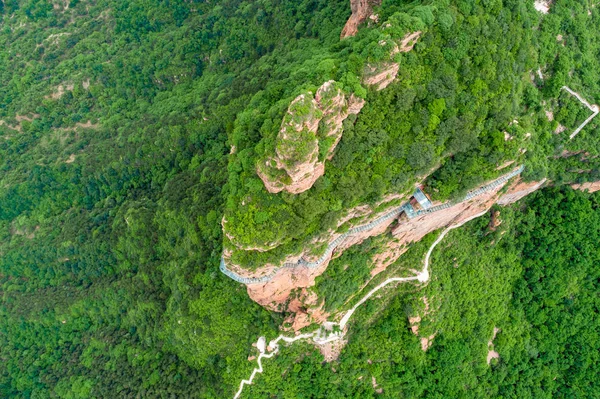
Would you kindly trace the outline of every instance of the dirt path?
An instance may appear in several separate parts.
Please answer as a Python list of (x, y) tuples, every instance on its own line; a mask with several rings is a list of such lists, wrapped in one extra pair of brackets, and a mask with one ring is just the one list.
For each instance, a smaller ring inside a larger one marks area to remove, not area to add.
[[(260, 353), (257, 360), (258, 367), (253, 370), (249, 378), (241, 381), (239, 388), (233, 399), (239, 399), (245, 385), (252, 384), (254, 377), (258, 374), (263, 372), (262, 361), (263, 358), (270, 358), (279, 352), (279, 342), (283, 341), (287, 343), (292, 343), (301, 340), (305, 340), (312, 339), (315, 344), (322, 345), (334, 341), (342, 339), (346, 333), (346, 326), (356, 310), (377, 292), (389, 284), (395, 282), (401, 283), (415, 281), (422, 283), (428, 282), (430, 278), (429, 268), (430, 258), (433, 251), (446, 235), (449, 231), (460, 227), (466, 223), (487, 213), (488, 209), (478, 214), (474, 215), (459, 223), (446, 228), (430, 247), (426, 254), (424, 261), (423, 268), (417, 275), (409, 277), (394, 277), (386, 280), (371, 290), (358, 302), (349, 310), (345, 313), (339, 323), (335, 322), (326, 322), (318, 329), (310, 333), (303, 334), (293, 337), (288, 337), (281, 335), (269, 342), (270, 353), (265, 353), (264, 342), (264, 337), (260, 337), (257, 344)], [(589, 103), (579, 94), (565, 85), (561, 88), (574, 96), (589, 109), (594, 113), (582, 123), (569, 137), (571, 139), (577, 135), (592, 119), (600, 113), (600, 107)]]
[[(422, 271), (415, 276), (409, 277), (394, 277), (386, 280), (371, 290), (343, 316), (339, 323), (335, 322), (326, 322), (318, 329), (310, 333), (303, 334), (293, 337), (288, 337), (281, 335), (269, 342), (269, 347), (273, 350), (266, 355), (264, 345), (264, 337), (260, 337), (257, 343), (257, 347), (260, 353), (257, 359), (258, 367), (253, 370), (249, 378), (241, 381), (239, 388), (233, 399), (239, 399), (245, 385), (252, 384), (254, 377), (258, 374), (263, 372), (262, 361), (263, 358), (270, 358), (279, 352), (279, 342), (283, 341), (287, 343), (292, 343), (300, 340), (311, 339), (318, 345), (322, 345), (334, 341), (342, 339), (346, 333), (345, 328), (348, 322), (356, 310), (374, 294), (387, 285), (393, 282), (401, 282), (418, 281), (422, 283), (429, 281), (430, 277), (429, 268), (430, 258), (433, 251), (446, 235), (449, 231), (460, 227), (466, 223), (487, 213), (488, 209), (478, 214), (472, 216), (457, 224), (447, 227), (430, 247), (425, 257)], [(335, 329), (336, 325), (340, 329)]]
[(251, 384), (256, 374), (263, 372), (262, 361), (263, 358), (270, 358), (277, 354), (279, 350), (278, 342), (282, 340), (288, 343), (292, 343), (298, 340), (307, 339), (313, 337), (315, 333), (312, 333), (299, 335), (293, 338), (285, 337), (281, 335), (276, 339), (270, 342), (269, 346), (274, 350), (268, 354), (265, 353), (265, 349), (257, 345), (259, 349), (260, 353), (257, 359), (258, 368), (254, 369), (248, 380), (242, 380), (239, 389), (233, 398), (237, 399), (241, 395), (244, 385)]

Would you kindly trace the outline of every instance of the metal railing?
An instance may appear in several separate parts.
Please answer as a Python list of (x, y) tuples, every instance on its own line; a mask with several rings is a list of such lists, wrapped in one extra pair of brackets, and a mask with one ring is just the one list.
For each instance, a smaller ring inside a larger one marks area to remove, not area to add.
[(350, 229), (345, 233), (338, 237), (329, 244), (321, 257), (312, 263), (302, 259), (295, 263), (284, 263), (281, 267), (277, 268), (267, 275), (255, 278), (249, 278), (243, 277), (228, 269), (225, 263), (225, 259), (221, 256), (220, 267), (221, 272), (236, 281), (245, 284), (252, 284), (265, 283), (271, 280), (281, 270), (285, 268), (290, 268), (305, 267), (309, 269), (314, 269), (322, 264), (346, 238), (355, 234), (370, 230), (392, 219), (397, 217), (404, 212), (409, 219), (426, 214), (430, 214), (453, 206), (469, 200), (492, 190), (505, 183), (512, 178), (520, 174), (524, 170), (524, 166), (520, 166), (519, 168), (497, 179), (490, 183), (468, 193), (462, 200), (454, 202), (449, 202), (432, 207), (428, 209), (415, 211), (410, 202), (408, 202), (399, 207), (394, 209), (371, 222), (367, 224)]

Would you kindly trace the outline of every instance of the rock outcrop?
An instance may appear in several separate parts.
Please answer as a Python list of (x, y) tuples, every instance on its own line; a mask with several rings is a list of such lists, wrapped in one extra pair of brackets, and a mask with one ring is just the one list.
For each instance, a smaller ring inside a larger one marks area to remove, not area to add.
[[(541, 187), (545, 181), (528, 183), (523, 183), (518, 179), (510, 183), (507, 193), (499, 193), (505, 185), (500, 185), (467, 201), (462, 202), (433, 213), (428, 213), (409, 219), (403, 214), (397, 219), (389, 220), (372, 230), (364, 232), (356, 236), (347, 237), (337, 248), (332, 256), (316, 268), (312, 269), (300, 266), (292, 268), (284, 268), (278, 271), (274, 278), (267, 282), (258, 284), (248, 284), (247, 289), (249, 296), (258, 303), (272, 310), (295, 312), (293, 308), (299, 308), (293, 304), (299, 301), (303, 303), (302, 292), (307, 292), (306, 288), (313, 286), (315, 282), (315, 278), (325, 271), (331, 258), (340, 256), (345, 249), (361, 242), (368, 237), (389, 233), (389, 246), (385, 245), (385, 259), (378, 259), (381, 254), (375, 255), (373, 276), (384, 270), (406, 251), (410, 243), (418, 241), (431, 232), (444, 227), (458, 224), (491, 207), (494, 203), (508, 204), (514, 202)], [(307, 315), (311, 315), (311, 308), (304, 309), (300, 313), (302, 320), (296, 321), (290, 320), (297, 325), (304, 325), (308, 320)], [(301, 289), (300, 295), (295, 298), (293, 303), (289, 301), (292, 292), (297, 292)], [(315, 303), (314, 297), (308, 302)], [(390, 229), (394, 221), (398, 222)], [(336, 239), (335, 235), (329, 239)]]
[(341, 39), (348, 37), (353, 36), (357, 33), (359, 25), (364, 22), (370, 17), (374, 17), (372, 7), (381, 4), (381, 0), (350, 0), (352, 13), (350, 17), (346, 23), (341, 33)]
[(504, 186), (499, 186), (494, 189), (480, 195), (468, 201), (461, 202), (450, 207), (434, 213), (426, 214), (410, 219), (407, 218), (401, 221), (396, 228), (392, 231), (392, 235), (399, 241), (401, 245), (406, 245), (418, 241), (431, 232), (447, 226), (458, 224), (467, 219), (489, 208), (498, 201), (498, 193)]
[[(341, 242), (332, 256), (331, 255), (315, 268), (311, 268), (300, 265), (292, 268), (283, 268), (278, 271), (273, 279), (267, 282), (255, 284), (248, 284), (247, 289), (249, 296), (255, 301), (265, 307), (272, 310), (282, 310), (293, 311), (288, 300), (292, 291), (313, 286), (315, 282), (315, 278), (323, 273), (328, 266), (331, 259), (340, 255), (345, 249), (358, 244), (370, 237), (377, 236), (388, 230), (389, 226), (393, 223), (395, 219), (390, 219), (378, 225), (375, 229), (365, 231), (348, 237)], [(305, 254), (285, 260), (288, 262), (293, 263), (302, 257), (311, 260), (315, 260)], [(327, 241), (333, 240), (341, 235), (337, 233), (327, 237), (321, 237)], [(384, 212), (380, 212), (369, 216), (369, 221), (380, 217)], [(265, 269), (261, 269), (261, 275), (269, 274), (273, 269), (273, 267)], [(300, 300), (306, 302), (301, 294)], [(286, 309), (281, 309), (281, 305), (285, 305)], [(252, 274), (252, 277), (259, 277), (259, 275)], [(245, 273), (245, 276), (251, 276)]]
[(366, 85), (373, 86), (379, 91), (385, 88), (396, 79), (399, 69), (399, 64), (395, 62), (383, 62), (378, 64), (368, 64), (365, 69), (364, 78), (364, 82)]
[(524, 183), (519, 178), (511, 185), (507, 191), (498, 201), (498, 205), (507, 205), (515, 202), (535, 191), (542, 187), (546, 181), (546, 179), (536, 182), (537, 181)]
[[(435, 212), (422, 214), (410, 219), (402, 212), (399, 217), (385, 222), (373, 229), (345, 238), (338, 246), (333, 254), (315, 269), (300, 266), (280, 269), (270, 281), (258, 284), (247, 284), (248, 295), (258, 303), (270, 309), (295, 313), (299, 317), (298, 321), (292, 317), (288, 319), (294, 329), (303, 327), (311, 321), (320, 320), (323, 316), (322, 305), (307, 288), (315, 285), (315, 278), (325, 271), (331, 259), (340, 256), (344, 250), (363, 241), (367, 238), (387, 233), (387, 243), (382, 244), (383, 252), (374, 256), (371, 277), (383, 271), (406, 251), (409, 244), (420, 240), (429, 233), (447, 226), (457, 225), (490, 208), (495, 204), (506, 205), (513, 203), (541, 188), (548, 181), (523, 182), (519, 177), (508, 183), (508, 188), (503, 191), (506, 184), (501, 184), (468, 200), (453, 205)], [(600, 183), (594, 182), (581, 185), (571, 185), (575, 188), (593, 191), (600, 190)], [(434, 337), (428, 337), (424, 351)], [(367, 219), (374, 219), (382, 214), (372, 215)], [(340, 234), (334, 234), (326, 239), (334, 239)], [(290, 301), (293, 292), (298, 294)], [(310, 307), (318, 302), (319, 306)]]
[(318, 304), (318, 297), (315, 293), (310, 292), (306, 289), (301, 289), (299, 295), (288, 303), (288, 310), (294, 315), (290, 315), (284, 322), (285, 326), (288, 322), (292, 325), (288, 328), (283, 328), (292, 331), (299, 331), (300, 329), (315, 323), (321, 324), (326, 321), (329, 315), (322, 310), (323, 304), (324, 303)]
[[(394, 43), (389, 55), (389, 60), (382, 61), (377, 63), (370, 63), (366, 65), (363, 75), (363, 83), (370, 86), (374, 86), (378, 91), (385, 88), (396, 79), (399, 69), (399, 64), (393, 60), (394, 56), (399, 53), (411, 51), (422, 33), (421, 31), (416, 31), (405, 35), (400, 41), (399, 43)], [(385, 47), (388, 44), (385, 40), (378, 44)]]
[(595, 181), (597, 182), (589, 182), (578, 184), (572, 184), (571, 187), (578, 190), (587, 191), (591, 193), (598, 191), (600, 191), (600, 181)]
[[(291, 293), (298, 288), (305, 288), (313, 286), (315, 282), (315, 278), (323, 273), (326, 269), (331, 257), (314, 269), (300, 266), (295, 268), (285, 268), (280, 270), (273, 279), (265, 283), (251, 284), (247, 284), (247, 292), (251, 299), (268, 309), (278, 311), (283, 310), (293, 312), (293, 310), (287, 307), (287, 303)], [(286, 305), (286, 308), (282, 309), (280, 305)]]
[(325, 160), (330, 159), (342, 135), (343, 129), (342, 123), (351, 114), (358, 114), (364, 105), (364, 100), (353, 95), (347, 96), (332, 80), (325, 83), (319, 88), (314, 96), (309, 92), (300, 95), (292, 101), (282, 122), (276, 141), (275, 155), (259, 161), (257, 165), (257, 174), (264, 183), (267, 190), (273, 194), (285, 190), (295, 195), (309, 189), (319, 177), (323, 176), (325, 169)]

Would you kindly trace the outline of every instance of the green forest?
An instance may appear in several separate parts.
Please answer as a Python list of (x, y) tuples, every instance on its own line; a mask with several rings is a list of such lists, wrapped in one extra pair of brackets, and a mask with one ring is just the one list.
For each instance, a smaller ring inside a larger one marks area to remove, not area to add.
[[(287, 348), (277, 357), (266, 361), (265, 370), (248, 389), (247, 398), (350, 398), (594, 398), (600, 394), (596, 377), (600, 360), (599, 270), (600, 254), (600, 194), (591, 195), (568, 189), (551, 188), (535, 194), (509, 208), (498, 208), (502, 222), (497, 229), (490, 229), (490, 215), (474, 220), (460, 229), (452, 231), (437, 248), (432, 258), (433, 281), (422, 290), (404, 286), (390, 288), (383, 299), (369, 301), (359, 311), (351, 328), (348, 343), (337, 362), (323, 363), (323, 356), (306, 343), (297, 343)], [(422, 351), (417, 337), (411, 332), (408, 317), (423, 306), (424, 295), (433, 309), (421, 322), (419, 335), (438, 331), (428, 352)], [(421, 244), (401, 260), (405, 268), (423, 256), (427, 246)], [(499, 329), (492, 346), (501, 356), (487, 365), (486, 358), (495, 326)]]
[[(600, 131), (596, 121), (570, 142), (563, 134), (552, 134), (560, 126), (572, 132), (591, 112), (561, 88), (567, 84), (593, 99), (600, 97), (600, 87), (596, 72), (600, 66), (600, 37), (596, 27), (597, 13), (588, 14), (587, 2), (555, 2), (551, 13), (542, 17), (531, 4), (515, 1), (436, 1), (431, 3), (382, 4), (378, 14), (383, 26), (363, 30), (354, 38), (341, 40), (309, 57), (301, 63), (290, 65), (293, 70), (284, 81), (270, 80), (264, 90), (253, 96), (250, 106), (237, 116), (229, 141), (237, 151), (230, 155), (225, 212), (225, 247), (233, 264), (253, 270), (267, 263), (278, 263), (288, 255), (298, 253), (327, 230), (334, 229), (346, 210), (362, 204), (376, 204), (388, 194), (408, 192), (414, 184), (432, 171), (424, 185), (434, 201), (461, 197), (470, 189), (503, 173), (499, 169), (510, 159), (526, 165), (525, 179), (540, 180), (547, 177), (559, 183), (597, 180)], [(298, 195), (285, 192), (275, 195), (269, 193), (255, 172), (257, 161), (274, 152), (275, 135), (291, 99), (308, 88), (312, 90), (329, 78), (343, 83), (345, 88), (365, 98), (366, 104), (358, 116), (351, 116), (344, 124), (344, 133), (334, 156), (326, 166), (326, 174), (309, 190)], [(355, 84), (365, 67), (383, 58), (381, 45), (412, 31), (425, 31), (412, 51), (396, 55), (400, 69), (395, 83), (381, 91)], [(583, 151), (589, 154), (584, 161), (561, 154)], [(554, 112), (557, 116), (549, 121), (546, 111)], [(243, 250), (239, 248), (264, 248), (268, 251)], [(279, 87), (275, 99), (268, 94)], [(543, 79), (535, 71), (541, 67)]]
[[(597, 120), (569, 142), (567, 134), (590, 114), (560, 87), (568, 85), (593, 103), (600, 102), (600, 9), (587, 0), (556, 0), (547, 16), (536, 11), (532, 3), (515, 0), (385, 0), (376, 8), (381, 24), (363, 25), (356, 36), (340, 40), (340, 33), (351, 12), (349, 0), (218, 0), (0, 0), (0, 398), (231, 398), (256, 364), (248, 361), (258, 336), (276, 337), (286, 315), (266, 310), (249, 298), (245, 287), (219, 272), (219, 262), (224, 249), (249, 270), (297, 251), (340, 218), (344, 209), (363, 203), (375, 204), (388, 193), (405, 191), (434, 168), (424, 184), (434, 199), (446, 200), (499, 175), (498, 166), (510, 159), (526, 165), (525, 180), (549, 179), (556, 185), (499, 212), (504, 223), (492, 233), (485, 217), (449, 234), (432, 259), (434, 279), (423, 291), (400, 286), (380, 301), (368, 301), (351, 326), (348, 344), (337, 361), (328, 364), (314, 347), (300, 342), (265, 362), (265, 371), (242, 396), (251, 398), (414, 397), (590, 398), (598, 396), (598, 275), (600, 228), (599, 196), (559, 187), (568, 183), (599, 180), (600, 128)], [(367, 102), (361, 113), (344, 121), (344, 134), (322, 177), (302, 195), (269, 194), (255, 172), (255, 163), (275, 147), (275, 137), (291, 100), (330, 79)], [(367, 253), (378, 250), (375, 238), (347, 252), (320, 277), (315, 288), (333, 312), (361, 287), (369, 272)], [(397, 39), (414, 30), (424, 31), (413, 51), (396, 55), (401, 67), (397, 80), (382, 92), (360, 83), (366, 64), (379, 62), (386, 56), (379, 41)], [(429, 351), (423, 353), (405, 318), (425, 294), (437, 310), (421, 329), (438, 333)], [(280, 241), (275, 251), (236, 251), (221, 228), (225, 216), (231, 233), (248, 246)], [(414, 245), (389, 272), (407, 270), (410, 261), (420, 260), (435, 233)], [(486, 365), (487, 343), (495, 326), (501, 329), (493, 344), (501, 357)], [(250, 194), (253, 206), (239, 205)], [(552, 134), (561, 125), (567, 132)]]

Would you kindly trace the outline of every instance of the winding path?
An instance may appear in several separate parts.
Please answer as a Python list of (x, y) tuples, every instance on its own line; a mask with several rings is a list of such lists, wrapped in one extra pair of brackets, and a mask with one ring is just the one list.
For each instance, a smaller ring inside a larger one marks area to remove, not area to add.
[(220, 271), (235, 281), (245, 284), (254, 284), (265, 283), (273, 279), (276, 274), (282, 269), (304, 267), (313, 269), (319, 266), (328, 259), (335, 250), (347, 237), (373, 229), (385, 222), (397, 217), (404, 212), (409, 219), (425, 214), (430, 214), (445, 209), (449, 208), (459, 203), (467, 201), (473, 198), (495, 189), (523, 171), (524, 165), (506, 174), (487, 184), (469, 192), (462, 200), (455, 202), (450, 201), (427, 209), (415, 210), (409, 202), (388, 212), (371, 222), (361, 226), (354, 227), (330, 242), (322, 256), (314, 262), (309, 262), (301, 258), (297, 263), (286, 263), (280, 267), (273, 270), (270, 274), (260, 277), (244, 277), (227, 268), (224, 257), (221, 257), (220, 264)]
[[(312, 332), (292, 337), (288, 337), (281, 335), (269, 342), (269, 346), (272, 350), (271, 353), (265, 353), (264, 342), (261, 346), (261, 341), (264, 341), (264, 337), (260, 337), (257, 343), (257, 347), (260, 353), (257, 359), (258, 367), (253, 370), (249, 378), (241, 381), (239, 388), (233, 399), (239, 399), (245, 385), (252, 384), (254, 377), (258, 374), (263, 372), (262, 359), (272, 357), (279, 352), (279, 342), (283, 341), (287, 343), (292, 343), (300, 340), (311, 339), (318, 345), (321, 345), (338, 340), (343, 338), (345, 334), (345, 328), (348, 322), (356, 310), (373, 295), (382, 288), (393, 282), (401, 282), (418, 281), (422, 283), (429, 281), (430, 277), (429, 268), (430, 258), (433, 251), (450, 230), (460, 227), (466, 223), (487, 213), (487, 210), (472, 216), (457, 224), (448, 227), (444, 230), (430, 247), (426, 254), (423, 265), (422, 271), (415, 276), (409, 277), (394, 277), (386, 280), (371, 290), (344, 315), (339, 323), (335, 322), (326, 322), (318, 329)], [(339, 331), (334, 331), (335, 326), (339, 327)]]
[[(238, 399), (243, 391), (244, 386), (252, 383), (256, 375), (263, 372), (262, 359), (272, 357), (279, 352), (279, 345), (280, 341), (290, 344), (297, 341), (312, 339), (315, 344), (320, 345), (342, 339), (346, 333), (346, 326), (356, 310), (376, 293), (389, 284), (395, 282), (401, 283), (415, 281), (422, 283), (428, 282), (430, 278), (429, 268), (430, 258), (433, 251), (450, 230), (460, 227), (466, 223), (487, 213), (487, 210), (472, 216), (459, 223), (446, 228), (438, 237), (430, 247), (426, 254), (421, 272), (414, 276), (408, 277), (397, 277), (389, 278), (371, 290), (358, 302), (352, 308), (346, 312), (339, 322), (326, 322), (318, 329), (312, 332), (290, 337), (282, 335), (269, 342), (270, 353), (265, 353), (264, 342), (264, 337), (260, 337), (257, 346), (260, 353), (257, 359), (258, 367), (253, 370), (249, 378), (240, 382), (239, 390), (235, 394), (234, 399)], [(302, 260), (293, 264), (284, 264), (281, 268), (302, 266), (312, 268), (317, 266), (323, 262), (347, 236), (369, 230), (390, 219), (399, 216), (403, 211), (410, 218), (426, 213), (431, 213), (439, 210), (448, 208), (456, 203), (445, 203), (429, 209), (416, 211), (407, 203), (393, 210), (366, 225), (353, 228), (330, 243), (321, 258), (314, 262), (309, 262)], [(468, 193), (463, 200), (458, 203), (469, 200), (499, 186), (523, 171), (523, 165), (516, 170), (503, 176), (489, 184), (481, 187)], [(568, 138), (573, 139), (600, 111), (600, 106), (588, 103), (583, 97), (566, 86), (561, 88), (574, 96), (589, 109), (593, 112)], [(246, 284), (266, 282), (270, 280), (279, 269), (277, 269), (269, 275), (258, 278), (245, 278), (227, 269), (224, 259), (222, 257), (220, 268), (222, 272), (237, 281)]]

